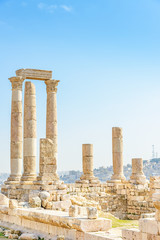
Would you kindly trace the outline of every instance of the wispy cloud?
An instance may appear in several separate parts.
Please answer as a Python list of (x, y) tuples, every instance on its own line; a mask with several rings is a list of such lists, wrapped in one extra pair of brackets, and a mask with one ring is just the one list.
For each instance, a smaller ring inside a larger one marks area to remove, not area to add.
[(51, 5), (41, 2), (36, 6), (41, 10), (44, 10), (49, 12), (52, 13), (56, 10), (55, 9), (61, 8), (67, 12), (71, 12), (72, 11), (72, 7), (65, 5), (52, 5), (54, 4)]
[(41, 2), (41, 3), (38, 4), (38, 8), (42, 10), (45, 10), (51, 13), (55, 12), (54, 11), (57, 7), (57, 5), (49, 5)]
[(59, 6), (65, 10), (65, 11), (70, 12), (72, 11), (72, 7), (65, 5), (64, 5)]

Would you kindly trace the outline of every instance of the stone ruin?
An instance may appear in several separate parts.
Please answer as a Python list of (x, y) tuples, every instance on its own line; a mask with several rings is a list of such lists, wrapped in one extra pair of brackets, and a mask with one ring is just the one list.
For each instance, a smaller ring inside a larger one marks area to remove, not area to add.
[[(142, 158), (132, 158), (132, 174), (127, 182), (123, 173), (123, 135), (122, 128), (116, 127), (112, 127), (112, 145), (113, 167), (113, 174), (110, 180), (105, 183), (100, 182), (94, 175), (93, 170), (93, 144), (82, 144), (82, 157), (83, 173), (79, 180), (72, 184), (64, 184), (59, 178), (57, 174), (57, 104), (56, 96), (59, 80), (52, 79), (52, 71), (32, 69), (21, 69), (16, 71), (16, 76), (9, 78), (12, 85), (11, 131), (10, 152), (10, 175), (1, 188), (0, 201), (0, 220), (3, 225), (7, 224), (29, 231), (39, 233), (47, 239), (62, 239), (97, 240), (106, 239), (110, 240), (115, 239), (147, 240), (151, 239), (160, 240), (160, 177), (150, 177), (150, 182), (146, 180), (143, 170), (143, 162)], [(28, 81), (25, 82), (23, 128), (22, 130), (22, 88), (23, 82), (27, 79), (44, 81), (46, 85), (47, 97), (46, 138), (40, 140), (39, 175), (36, 174), (36, 94), (34, 83)], [(122, 238), (115, 236), (109, 232), (111, 228), (111, 220), (97, 217), (99, 209), (104, 212), (108, 212), (121, 219), (126, 219), (139, 220), (139, 230), (122, 230)], [(23, 161), (23, 173), (21, 173), (22, 165)], [(100, 234), (105, 231), (105, 235)]]

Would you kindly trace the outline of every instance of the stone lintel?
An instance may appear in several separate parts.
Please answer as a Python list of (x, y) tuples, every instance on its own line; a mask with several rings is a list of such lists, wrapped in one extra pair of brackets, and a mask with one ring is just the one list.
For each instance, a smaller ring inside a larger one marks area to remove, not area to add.
[(51, 80), (52, 78), (52, 71), (45, 70), (33, 69), (20, 69), (16, 71), (16, 76), (20, 76), (24, 78), (25, 79), (29, 79), (40, 80), (44, 81), (45, 80)]

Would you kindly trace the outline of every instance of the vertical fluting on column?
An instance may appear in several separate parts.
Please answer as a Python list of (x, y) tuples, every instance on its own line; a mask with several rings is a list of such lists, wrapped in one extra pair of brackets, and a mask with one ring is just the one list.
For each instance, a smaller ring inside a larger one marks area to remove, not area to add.
[(22, 181), (32, 181), (36, 179), (36, 98), (35, 87), (33, 83), (27, 81), (26, 83), (25, 81), (25, 86), (24, 105), (24, 133), (23, 152), (23, 172)]
[(132, 161), (132, 175), (130, 177), (130, 181), (134, 183), (144, 183), (146, 182), (146, 178), (143, 172), (143, 162), (142, 158), (133, 158)]
[(113, 127), (112, 130), (112, 148), (113, 166), (113, 174), (111, 179), (114, 180), (125, 180), (125, 178), (123, 172), (123, 139), (122, 128), (117, 127)]
[(53, 141), (54, 149), (54, 158), (53, 160), (55, 164), (54, 173), (56, 177), (57, 165), (57, 96), (56, 98), (57, 88), (59, 80), (46, 80), (45, 82), (46, 86), (47, 96), (47, 105), (46, 122), (46, 138), (47, 138)]
[(12, 84), (12, 97), (11, 116), (11, 132), (10, 151), (10, 162), (11, 172), (7, 182), (10, 181), (19, 181), (21, 176), (22, 160), (22, 84), (24, 80), (23, 78), (19, 77), (11, 77), (13, 78), (9, 78), (9, 79)]

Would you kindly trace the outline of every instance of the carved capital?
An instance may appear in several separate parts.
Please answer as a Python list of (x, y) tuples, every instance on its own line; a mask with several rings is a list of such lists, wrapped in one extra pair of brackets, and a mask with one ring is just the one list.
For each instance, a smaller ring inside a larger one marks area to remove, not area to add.
[(57, 92), (57, 88), (58, 84), (60, 81), (61, 80), (46, 80), (45, 82), (46, 86), (46, 89), (47, 93), (52, 92), (56, 93)]
[(12, 84), (12, 90), (22, 90), (22, 86), (24, 79), (25, 78), (19, 77), (13, 77), (9, 78), (9, 79)]

